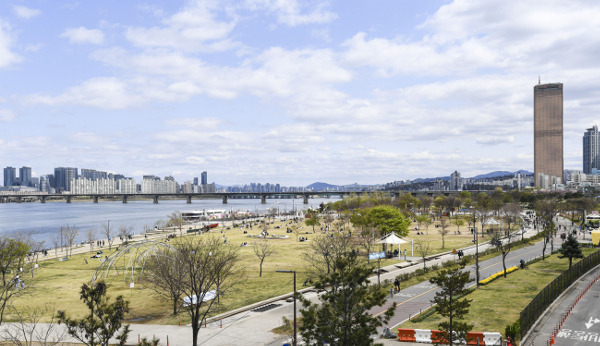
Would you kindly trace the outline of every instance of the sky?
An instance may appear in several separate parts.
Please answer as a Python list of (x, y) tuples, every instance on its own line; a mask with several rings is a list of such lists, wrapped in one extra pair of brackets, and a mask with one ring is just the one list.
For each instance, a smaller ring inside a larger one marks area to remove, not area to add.
[(31, 166), (34, 176), (51, 173), (58, 166), (94, 169), (122, 174), (141, 180), (142, 175), (173, 176), (181, 183), (208, 171), (208, 181), (223, 185), (272, 182), (288, 186), (304, 186), (319, 181), (335, 184), (375, 184), (421, 177), (447, 176), (456, 169), (465, 177), (498, 170), (533, 170), (533, 87), (538, 83), (564, 82), (564, 147), (565, 169), (582, 169), (582, 132), (597, 123), (600, 106), (600, 1), (400, 0), (175, 0), (121, 1), (8, 0), (0, 2), (0, 166)]

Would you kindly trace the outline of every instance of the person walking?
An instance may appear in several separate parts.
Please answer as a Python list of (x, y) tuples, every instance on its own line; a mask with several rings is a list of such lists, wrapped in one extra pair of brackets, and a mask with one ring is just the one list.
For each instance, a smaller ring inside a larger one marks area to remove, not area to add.
[(397, 277), (394, 282), (394, 284), (395, 292), (399, 292), (400, 290), (400, 283)]

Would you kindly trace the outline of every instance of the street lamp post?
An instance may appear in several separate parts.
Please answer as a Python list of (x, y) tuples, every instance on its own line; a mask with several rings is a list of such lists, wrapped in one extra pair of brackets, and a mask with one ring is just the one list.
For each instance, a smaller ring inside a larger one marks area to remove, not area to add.
[(476, 227), (476, 220), (475, 211), (473, 214), (473, 228), (474, 238), (473, 242), (475, 243), (476, 249), (476, 254), (475, 258), (476, 264), (476, 286), (479, 287), (480, 276), (479, 267), (479, 263), (478, 242), (478, 235)]
[(294, 277), (294, 292), (293, 299), (294, 319), (294, 329), (293, 346), (297, 346), (297, 328), (296, 307), (296, 271), (286, 270), (276, 270), (276, 272), (283, 273), (293, 273)]

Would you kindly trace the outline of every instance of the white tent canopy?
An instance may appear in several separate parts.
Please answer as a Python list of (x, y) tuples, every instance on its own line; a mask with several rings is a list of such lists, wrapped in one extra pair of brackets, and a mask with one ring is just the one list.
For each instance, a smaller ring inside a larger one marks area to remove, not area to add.
[(398, 245), (398, 256), (400, 256), (400, 244), (408, 243), (408, 241), (402, 239), (392, 232), (377, 242), (381, 244), (385, 243), (386, 244)]
[(395, 244), (399, 245), (401, 244), (408, 243), (408, 241), (402, 239), (392, 232), (379, 241), (378, 242), (378, 243), (383, 244), (383, 243), (388, 244)]
[(486, 225), (489, 225), (494, 226), (501, 225), (501, 223), (494, 218), (492, 217), (491, 217), (483, 223)]

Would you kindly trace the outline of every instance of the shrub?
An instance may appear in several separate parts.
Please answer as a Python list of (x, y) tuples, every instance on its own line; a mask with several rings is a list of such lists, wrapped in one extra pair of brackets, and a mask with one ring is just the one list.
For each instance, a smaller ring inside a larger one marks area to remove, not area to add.
[(511, 325), (507, 325), (505, 329), (505, 337), (510, 339), (513, 343), (517, 340), (517, 338), (520, 334), (520, 319), (518, 319)]
[[(504, 271), (500, 271), (483, 280), (480, 280), (479, 283), (481, 285), (485, 285), (491, 282), (497, 278), (504, 275)], [(519, 269), (519, 267), (517, 266), (512, 266), (514, 267), (507, 268), (506, 273), (507, 271), (507, 274)]]

